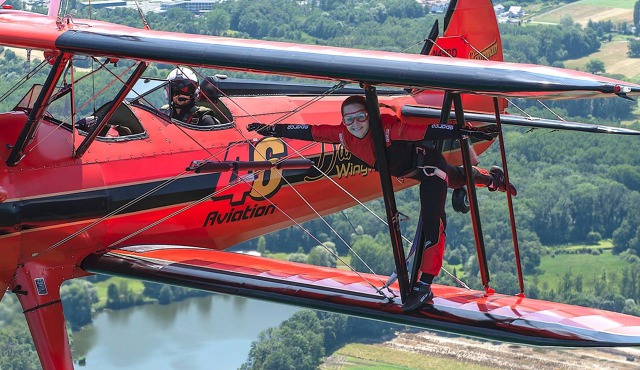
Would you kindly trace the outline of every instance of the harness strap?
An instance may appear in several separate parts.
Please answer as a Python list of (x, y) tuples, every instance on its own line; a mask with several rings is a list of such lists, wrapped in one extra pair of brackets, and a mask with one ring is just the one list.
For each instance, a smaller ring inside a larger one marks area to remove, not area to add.
[(429, 177), (432, 176), (436, 176), (440, 178), (448, 184), (448, 180), (446, 172), (437, 167), (433, 166), (417, 166), (416, 168), (420, 169), (423, 171), (424, 175)]

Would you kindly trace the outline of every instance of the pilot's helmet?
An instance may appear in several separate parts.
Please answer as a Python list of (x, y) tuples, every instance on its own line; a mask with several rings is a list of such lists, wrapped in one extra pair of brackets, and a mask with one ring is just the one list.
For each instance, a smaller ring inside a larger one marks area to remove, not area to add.
[(188, 96), (192, 99), (196, 98), (198, 94), (198, 78), (194, 71), (188, 68), (183, 67), (172, 70), (166, 79), (169, 80), (171, 89), (171, 96), (182, 95)]

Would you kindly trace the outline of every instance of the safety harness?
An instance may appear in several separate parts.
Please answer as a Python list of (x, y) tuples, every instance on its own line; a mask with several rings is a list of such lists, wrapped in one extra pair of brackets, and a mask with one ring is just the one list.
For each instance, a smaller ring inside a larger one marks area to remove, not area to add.
[(416, 143), (414, 147), (415, 151), (414, 164), (408, 172), (398, 177), (400, 179), (409, 178), (418, 179), (417, 175), (422, 171), (423, 175), (428, 177), (437, 176), (448, 184), (448, 180), (447, 173), (443, 170), (435, 166), (426, 165), (425, 160), (429, 150), (436, 150), (437, 141), (431, 140), (423, 140)]

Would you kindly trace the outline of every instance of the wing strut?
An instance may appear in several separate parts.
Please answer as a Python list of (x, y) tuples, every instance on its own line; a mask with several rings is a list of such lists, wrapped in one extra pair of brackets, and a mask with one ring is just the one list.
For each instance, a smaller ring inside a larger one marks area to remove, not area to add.
[(49, 104), (49, 101), (55, 90), (56, 84), (63, 72), (70, 58), (70, 54), (65, 53), (61, 53), (56, 59), (49, 74), (35, 103), (34, 107), (31, 111), (23, 129), (20, 134), (6, 162), (7, 166), (15, 166), (22, 159), (26, 145), (32, 140), (39, 122), (41, 121)]
[(517, 236), (514, 212), (513, 209), (512, 197), (510, 187), (504, 141), (501, 123), (501, 118), (498, 98), (493, 97), (493, 100), (496, 123), (498, 128), (498, 135), (502, 164), (505, 178), (507, 199), (509, 211), (511, 229), (514, 246), (514, 252), (520, 290), (519, 296), (524, 297), (524, 287), (523, 276), (519, 251), (519, 246)]
[[(487, 263), (484, 241), (481, 224), (475, 186), (473, 178), (470, 147), (471, 143), (469, 137), (464, 136), (460, 140), (460, 146), (462, 154), (463, 163), (467, 181), (467, 188), (471, 215), (474, 232), (475, 241), (482, 284), (486, 293), (493, 293), (489, 285), (490, 278)], [(451, 95), (455, 109), (456, 123), (459, 127), (463, 127), (465, 122), (461, 96), (457, 93), (446, 92), (441, 117), (441, 123), (447, 123), (450, 109), (450, 104), (447, 95)]]
[(365, 85), (365, 94), (369, 115), (370, 127), (374, 144), (377, 166), (380, 176), (383, 198), (385, 206), (389, 231), (394, 255), (394, 259), (397, 273), (401, 299), (404, 303), (410, 288), (409, 285), (407, 268), (404, 253), (401, 233), (399, 223), (399, 213), (396, 206), (391, 177), (389, 170), (387, 156), (386, 158), (385, 143), (380, 118), (380, 113), (377, 95), (375, 86), (370, 85)]
[(140, 62), (125, 84), (122, 87), (118, 94), (114, 97), (104, 115), (98, 118), (97, 122), (80, 145), (79, 146), (74, 156), (76, 158), (81, 158), (88, 148), (108, 122), (126, 96), (131, 90), (135, 83), (146, 69), (148, 63)]

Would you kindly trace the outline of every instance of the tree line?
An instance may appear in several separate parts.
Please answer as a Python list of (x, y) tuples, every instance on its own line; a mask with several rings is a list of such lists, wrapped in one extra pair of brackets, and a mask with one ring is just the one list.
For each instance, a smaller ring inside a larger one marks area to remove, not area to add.
[(390, 335), (402, 328), (401, 326), (343, 315), (327, 313), (319, 311), (302, 310), (276, 328), (269, 328), (261, 333), (258, 340), (253, 342), (246, 361), (239, 369), (246, 370), (252, 369), (293, 370), (310, 370), (317, 369), (322, 362), (323, 357), (333, 352), (348, 343), (363, 341), (379, 340), (386, 335)]

